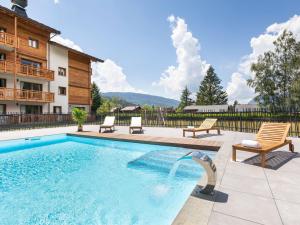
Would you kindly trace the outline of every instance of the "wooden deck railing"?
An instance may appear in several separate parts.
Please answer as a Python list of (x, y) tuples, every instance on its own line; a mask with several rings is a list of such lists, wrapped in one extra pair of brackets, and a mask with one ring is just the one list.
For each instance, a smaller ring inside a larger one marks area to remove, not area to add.
[(5, 73), (14, 73), (14, 62), (8, 61), (0, 61), (0, 72)]
[(6, 88), (0, 88), (0, 100), (14, 100), (14, 89)]
[(14, 44), (14, 36), (15, 35), (4, 32), (0, 32), (0, 45), (7, 45), (11, 47), (12, 47), (16, 46)]
[[(34, 66), (17, 63), (16, 65), (17, 67), (17, 75), (28, 77), (39, 78), (51, 81), (55, 80), (54, 79), (54, 71), (43, 68), (34, 67)], [(15, 66), (14, 62), (4, 60), (6, 61), (0, 61), (0, 72), (5, 73), (14, 73), (14, 66)]]
[(9, 88), (0, 88), (0, 100), (14, 100), (19, 101), (30, 102), (49, 103), (54, 102), (54, 93), (48, 92), (37, 91), (29, 90), (24, 90)]
[(43, 68), (40, 68), (29, 65), (25, 65), (23, 64), (17, 63), (17, 74), (23, 76), (31, 77), (40, 78), (53, 81), (54, 79), (54, 71)]

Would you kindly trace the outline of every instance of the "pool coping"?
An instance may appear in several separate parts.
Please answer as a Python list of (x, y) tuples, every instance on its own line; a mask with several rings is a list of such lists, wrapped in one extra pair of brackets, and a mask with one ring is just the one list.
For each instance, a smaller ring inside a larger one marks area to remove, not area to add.
[[(132, 142), (145, 143), (161, 145), (166, 145), (171, 146), (188, 148), (192, 149), (205, 150), (218, 151), (222, 146), (224, 142), (216, 141), (201, 140), (193, 138), (176, 138), (148, 136), (139, 134), (123, 134), (109, 133), (87, 132), (76, 132), (74, 133), (67, 133), (67, 135), (73, 136), (111, 140)], [(173, 220), (172, 225), (208, 225), (208, 219), (211, 214), (216, 195), (215, 194), (211, 196), (202, 194), (195, 196), (192, 192), (186, 200), (184, 204)], [(204, 186), (206, 182), (206, 173), (199, 180), (194, 190)]]
[(161, 145), (188, 148), (192, 149), (201, 150), (217, 151), (222, 147), (223, 142), (217, 141), (212, 141), (202, 140), (191, 138), (182, 138), (160, 137), (150, 136), (138, 134), (126, 134), (108, 133), (88, 132), (82, 132), (66, 133), (67, 135), (72, 136), (86, 137), (91, 138), (104, 139), (121, 141), (132, 142)]

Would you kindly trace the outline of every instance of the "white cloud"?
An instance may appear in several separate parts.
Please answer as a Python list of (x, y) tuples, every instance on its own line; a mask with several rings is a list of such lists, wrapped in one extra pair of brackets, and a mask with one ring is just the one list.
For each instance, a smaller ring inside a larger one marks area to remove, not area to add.
[(254, 90), (245, 84), (248, 78), (253, 78), (254, 74), (252, 74), (250, 70), (251, 64), (257, 60), (258, 56), (270, 50), (274, 49), (273, 43), (277, 38), (285, 29), (293, 32), (297, 40), (300, 40), (300, 16), (295, 15), (287, 21), (282, 23), (275, 23), (269, 26), (264, 33), (258, 36), (251, 39), (250, 44), (252, 51), (250, 54), (243, 57), (237, 71), (231, 75), (231, 79), (228, 83), (227, 88), (227, 92), (229, 96), (229, 101), (232, 102), (235, 100), (237, 100), (242, 103), (246, 103), (250, 100), (254, 98)]
[(169, 66), (162, 74), (159, 81), (153, 83), (153, 87), (154, 86), (162, 87), (166, 96), (178, 99), (182, 89), (187, 85), (192, 92), (196, 91), (207, 70), (209, 66), (201, 57), (199, 53), (200, 49), (200, 45), (198, 39), (194, 37), (192, 33), (188, 31), (188, 27), (186, 23), (182, 18), (172, 15), (168, 17), (168, 21), (170, 22), (172, 33), (171, 37), (173, 45), (176, 50), (177, 60), (177, 66)]
[(55, 5), (56, 4), (60, 3), (60, 0), (54, 0)]
[(83, 52), (82, 48), (78, 45), (74, 43), (74, 42), (69, 39), (61, 37), (62, 36), (56, 35), (58, 36), (54, 36), (51, 40), (58, 43), (70, 48), (74, 49), (78, 51)]
[(113, 61), (109, 59), (108, 59), (103, 63), (94, 63), (92, 64), (93, 74), (92, 79), (100, 88), (101, 92), (138, 92), (142, 93), (142, 91), (140, 90), (135, 89), (133, 86), (128, 83), (127, 78), (123, 71), (123, 68), (118, 65)]

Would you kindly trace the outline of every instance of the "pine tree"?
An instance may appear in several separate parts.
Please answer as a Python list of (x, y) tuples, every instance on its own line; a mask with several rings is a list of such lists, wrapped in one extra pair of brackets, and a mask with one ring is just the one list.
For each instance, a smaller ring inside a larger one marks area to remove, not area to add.
[(102, 103), (102, 99), (99, 87), (97, 85), (94, 81), (92, 84), (91, 94), (92, 100), (92, 104), (91, 108), (92, 112), (96, 112), (99, 107), (100, 107)]
[(191, 93), (188, 89), (187, 86), (183, 89), (180, 100), (180, 103), (178, 107), (179, 110), (183, 110), (184, 108), (185, 107), (190, 105), (194, 102), (193, 101), (190, 97)]
[(199, 105), (218, 105), (227, 104), (228, 98), (227, 94), (224, 90), (223, 92), (223, 88), (221, 85), (221, 81), (218, 77), (216, 73), (215, 74), (214, 69), (211, 65), (208, 70), (206, 75), (201, 83), (197, 96), (196, 104)]

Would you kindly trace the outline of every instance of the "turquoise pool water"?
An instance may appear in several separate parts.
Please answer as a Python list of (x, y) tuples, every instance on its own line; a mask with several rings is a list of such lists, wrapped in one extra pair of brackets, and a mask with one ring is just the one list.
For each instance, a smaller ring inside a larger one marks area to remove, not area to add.
[[(202, 168), (192, 161), (187, 160), (181, 163), (174, 177), (168, 175), (175, 161), (186, 153), (188, 149), (164, 146), (78, 137), (62, 135), (55, 135), (26, 140), (24, 139), (0, 142), (0, 225), (31, 224), (70, 224), (137, 225), (141, 224), (166, 225), (171, 223), (181, 208), (203, 172)], [(213, 157), (215, 153), (207, 152)]]

